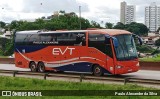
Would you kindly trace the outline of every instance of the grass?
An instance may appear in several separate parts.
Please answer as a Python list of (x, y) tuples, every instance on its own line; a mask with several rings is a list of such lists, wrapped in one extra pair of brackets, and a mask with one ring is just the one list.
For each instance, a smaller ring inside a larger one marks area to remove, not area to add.
[[(77, 82), (68, 82), (62, 81), (46, 80), (34, 79), (28, 78), (8, 77), (0, 76), (0, 90), (157, 90), (157, 89), (141, 87), (141, 86), (130, 84), (125, 85), (107, 84), (103, 84), (87, 83), (81, 82), (83, 83)], [(122, 96), (53, 96), (51, 97), (47, 96), (43, 97), (45, 96), (41, 97), (37, 97), (37, 99), (42, 99), (46, 98), (48, 99), (52, 98), (57, 99), (82, 99), (86, 98), (102, 99), (159, 99), (159, 97), (157, 96)], [(21, 98), (27, 98), (31, 99), (36, 97), (20, 97)], [(11, 99), (15, 99), (20, 98), (18, 97), (11, 97)], [(9, 98), (8, 96), (7, 99)]]
[(160, 54), (156, 56), (151, 58), (140, 58), (140, 61), (144, 61), (155, 62), (160, 62)]

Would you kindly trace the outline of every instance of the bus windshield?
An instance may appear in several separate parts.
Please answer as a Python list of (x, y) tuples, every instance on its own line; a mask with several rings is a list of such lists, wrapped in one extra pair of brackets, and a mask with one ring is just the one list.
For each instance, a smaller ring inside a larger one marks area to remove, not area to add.
[(138, 58), (137, 53), (136, 47), (134, 41), (133, 37), (131, 36), (133, 35), (127, 34), (123, 34), (125, 35), (120, 35), (114, 36), (117, 38), (119, 45), (119, 46), (115, 48), (115, 49), (116, 54), (117, 60), (123, 61), (122, 60), (126, 61), (124, 60), (130, 60)]

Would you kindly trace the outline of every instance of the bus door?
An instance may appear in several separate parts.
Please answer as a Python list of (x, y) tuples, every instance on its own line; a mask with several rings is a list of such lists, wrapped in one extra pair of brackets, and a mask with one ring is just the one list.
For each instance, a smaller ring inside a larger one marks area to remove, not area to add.
[(105, 44), (106, 46), (105, 41), (105, 35), (100, 33), (94, 32), (89, 32), (88, 39), (88, 57), (89, 57), (91, 62), (94, 64), (98, 64), (103, 68), (106, 70), (106, 57), (107, 59), (106, 55), (106, 51)]
[(105, 40), (106, 48), (105, 47), (106, 51), (106, 57), (107, 55), (106, 59), (107, 63), (106, 62), (107, 70), (110, 72), (108, 73), (114, 74), (114, 69), (115, 65), (114, 61), (114, 57), (113, 53), (114, 49), (112, 49), (112, 41), (110, 37), (111, 36), (106, 36)]
[(87, 55), (88, 57), (88, 53), (87, 48), (88, 48), (86, 42), (87, 37), (86, 39), (86, 33), (84, 32), (79, 32), (76, 36), (76, 40), (74, 46), (75, 46), (75, 50), (76, 56), (74, 56), (78, 58), (78, 59), (74, 65), (75, 65), (75, 66), (74, 70), (80, 72), (90, 72), (91, 68), (90, 70), (91, 66), (88, 60), (88, 59)]

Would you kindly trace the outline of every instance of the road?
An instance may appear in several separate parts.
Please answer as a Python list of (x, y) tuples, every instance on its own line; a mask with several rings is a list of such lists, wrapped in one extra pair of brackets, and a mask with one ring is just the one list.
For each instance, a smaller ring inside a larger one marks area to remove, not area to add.
[(15, 67), (15, 64), (0, 64), (0, 69), (8, 70), (12, 70), (25, 71), (29, 71), (31, 69), (27, 69)]
[[(130, 73), (121, 75), (121, 77), (132, 77), (139, 78), (152, 79), (156, 79), (160, 80), (160, 71), (156, 71), (144, 70), (139, 70), (138, 72)], [(26, 71), (30, 71), (30, 69), (27, 69), (15, 67), (15, 65), (13, 64), (0, 64), (0, 69), (9, 70), (13, 70)]]

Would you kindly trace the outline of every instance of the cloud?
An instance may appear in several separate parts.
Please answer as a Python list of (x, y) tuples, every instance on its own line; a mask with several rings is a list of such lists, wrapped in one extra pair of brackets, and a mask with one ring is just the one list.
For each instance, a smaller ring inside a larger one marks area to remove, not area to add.
[(83, 7), (82, 11), (85, 12), (89, 11), (88, 6), (86, 3), (79, 2), (75, 0), (23, 0), (23, 6), (22, 11), (28, 13), (34, 12), (37, 13), (53, 13), (55, 11), (65, 10), (67, 12), (78, 12), (79, 10), (79, 6), (83, 6)]
[[(101, 21), (106, 22), (116, 23), (117, 22), (120, 20), (120, 2), (125, 1), (123, 0), (0, 0), (0, 20), (9, 22), (10, 21), (14, 20), (27, 19), (33, 19), (38, 18), (44, 16), (48, 16), (52, 14), (56, 11), (64, 10), (67, 12), (74, 12), (78, 14), (79, 12), (79, 6), (81, 6), (82, 16), (83, 17), (87, 18), (87, 19), (96, 21), (100, 23)], [(145, 9), (145, 7), (150, 5), (152, 2), (156, 2), (158, 6), (159, 4), (160, 6), (160, 0), (124, 0), (126, 1), (128, 5), (135, 5), (136, 7), (136, 21), (139, 22), (144, 23)]]

